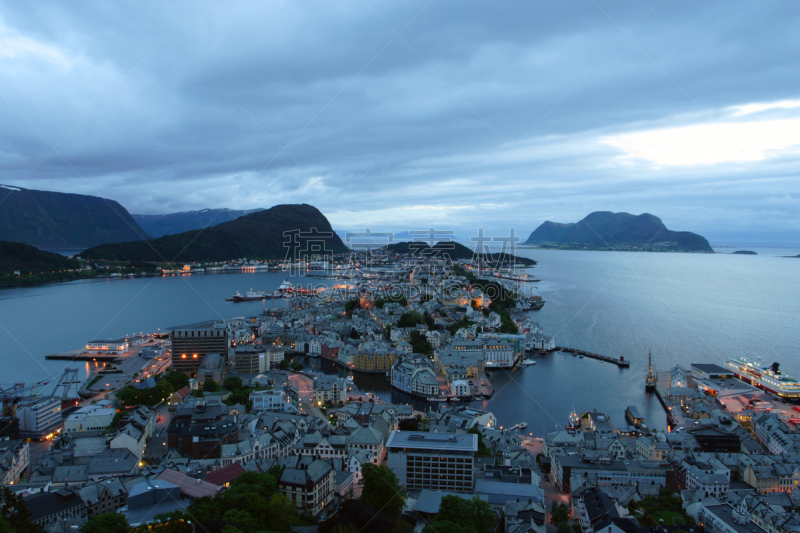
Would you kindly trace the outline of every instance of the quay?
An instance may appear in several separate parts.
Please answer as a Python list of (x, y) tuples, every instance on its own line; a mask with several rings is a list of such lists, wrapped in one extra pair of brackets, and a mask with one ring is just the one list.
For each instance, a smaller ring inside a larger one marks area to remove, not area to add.
[(673, 427), (679, 423), (679, 421), (672, 411), (673, 405), (672, 401), (668, 399), (667, 395), (664, 390), (660, 386), (656, 386), (655, 391), (657, 397), (660, 402), (664, 408), (667, 415), (667, 419), (669, 427)]
[(75, 350), (75, 351), (46, 355), (44, 359), (51, 360), (85, 361), (94, 362), (94, 361), (101, 362), (107, 362), (111, 363), (118, 362), (122, 357), (118, 355), (105, 355), (94, 353), (87, 353), (82, 350)]
[(555, 351), (559, 351), (567, 353), (571, 353), (577, 355), (582, 355), (586, 357), (615, 364), (621, 368), (629, 368), (631, 363), (622, 356), (618, 359), (611, 357), (573, 348), (561, 347), (556, 346)]

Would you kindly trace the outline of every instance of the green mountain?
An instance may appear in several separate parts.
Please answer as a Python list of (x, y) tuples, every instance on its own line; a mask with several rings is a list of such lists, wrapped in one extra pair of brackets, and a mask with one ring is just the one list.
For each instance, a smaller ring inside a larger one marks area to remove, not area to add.
[[(431, 247), (426, 242), (416, 242), (408, 241), (387, 245), (386, 249), (391, 252), (401, 254), (413, 254), (426, 255), (449, 256), (451, 260), (468, 259), (472, 259), (476, 256), (480, 258), (497, 260), (501, 259), (499, 255), (494, 253), (491, 259), (485, 254), (475, 254), (473, 250), (457, 242), (440, 242)], [(536, 260), (515, 256), (510, 256), (517, 263), (528, 266), (532, 266), (537, 264)], [(509, 257), (502, 259), (505, 263), (509, 261)]]
[(4, 241), (0, 241), (0, 273), (12, 273), (17, 270), (24, 274), (80, 268), (80, 262), (56, 253), (41, 251), (34, 247), (23, 243)]
[(705, 237), (689, 232), (677, 232), (668, 230), (659, 218), (647, 213), (636, 216), (628, 213), (594, 212), (577, 223), (558, 223), (547, 221), (540, 225), (530, 236), (524, 244), (550, 248), (609, 250), (656, 251), (705, 252), (714, 253)]
[(133, 219), (151, 236), (156, 238), (166, 235), (171, 235), (188, 231), (210, 227), (234, 220), (242, 216), (261, 211), (264, 209), (242, 210), (218, 209), (205, 209), (197, 211), (189, 211), (159, 215), (148, 215), (132, 214)]
[(91, 196), (24, 189), (0, 184), (0, 240), (26, 243), (41, 249), (80, 249), (105, 243), (137, 240), (149, 237), (117, 201)]
[[(102, 245), (91, 248), (81, 253), (84, 258), (129, 261), (171, 262), (193, 262), (222, 261), (240, 258), (257, 259), (282, 259), (287, 257), (287, 243), (300, 253), (309, 254), (321, 253), (325, 250), (341, 253), (349, 251), (333, 231), (326, 217), (314, 207), (306, 204), (277, 205), (267, 210), (247, 215), (213, 227), (164, 236), (152, 240)], [(317, 236), (309, 235), (313, 227), (317, 230)]]

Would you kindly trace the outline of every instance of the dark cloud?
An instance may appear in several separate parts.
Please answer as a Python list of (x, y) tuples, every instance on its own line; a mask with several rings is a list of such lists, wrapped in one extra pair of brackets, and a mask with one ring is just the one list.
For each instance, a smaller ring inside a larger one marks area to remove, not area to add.
[[(786, 147), (762, 160), (681, 166), (634, 159), (607, 138), (650, 130), (747, 119), (732, 115), (732, 106), (800, 98), (800, 70), (792, 54), (800, 48), (800, 9), (792, 3), (685, 4), (666, 2), (511, 3), (501, 6), (465, 2), (378, 3), (366, 2), (241, 4), (187, 3), (40, 3), (32, 7), (8, 2), (0, 10), (0, 181), (13, 185), (106, 196), (119, 201), (132, 212), (155, 213), (210, 207), (253, 208), (288, 202), (306, 202), (318, 206), (341, 228), (407, 229), (436, 223), (460, 228), (516, 226), (524, 234), (546, 219), (572, 221), (599, 209), (653, 212), (674, 228), (724, 236), (800, 242), (798, 161)], [(800, 108), (770, 111), (769, 121), (800, 115)]]

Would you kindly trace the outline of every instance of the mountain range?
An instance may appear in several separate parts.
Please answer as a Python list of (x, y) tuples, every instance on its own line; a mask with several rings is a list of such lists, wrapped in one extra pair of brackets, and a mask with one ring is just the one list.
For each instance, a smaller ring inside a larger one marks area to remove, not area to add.
[(331, 251), (335, 253), (342, 253), (348, 250), (333, 231), (327, 218), (315, 207), (305, 204), (288, 204), (275, 206), (269, 209), (249, 214), (213, 227), (185, 232), (142, 241), (100, 245), (86, 250), (81, 255), (86, 258), (122, 261), (177, 262), (197, 262), (222, 261), (238, 258), (259, 259), (281, 259), (295, 256), (295, 252), (305, 255)]
[(431, 248), (426, 242), (419, 242), (407, 241), (391, 244), (385, 247), (388, 251), (400, 254), (416, 254), (421, 256), (428, 255), (440, 257), (447, 256), (452, 260), (456, 261), (460, 259), (464, 260), (476, 258), (488, 261), (495, 261), (499, 260), (507, 263), (512, 261), (527, 266), (532, 266), (538, 263), (534, 260), (509, 254), (503, 257), (499, 254), (488, 255), (483, 253), (477, 254), (471, 249), (459, 243), (451, 241), (445, 241), (437, 243)]
[(104, 243), (131, 241), (149, 237), (125, 209), (116, 201), (93, 196), (33, 190), (4, 185), (0, 185), (0, 240), (26, 243), (40, 249), (56, 250), (81, 249)]
[(263, 211), (263, 209), (241, 210), (223, 209), (207, 209), (158, 215), (150, 215), (132, 214), (132, 217), (147, 234), (155, 238), (218, 225), (255, 212)]
[(593, 212), (577, 223), (559, 223), (547, 221), (534, 230), (524, 244), (548, 248), (608, 250), (653, 251), (714, 252), (705, 237), (689, 232), (679, 232), (668, 230), (660, 218), (648, 213), (634, 215), (627, 213)]

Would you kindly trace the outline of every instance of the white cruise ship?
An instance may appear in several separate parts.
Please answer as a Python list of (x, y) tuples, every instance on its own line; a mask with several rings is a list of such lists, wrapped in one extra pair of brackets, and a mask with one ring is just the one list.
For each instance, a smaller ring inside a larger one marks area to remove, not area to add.
[(778, 364), (774, 363), (770, 366), (762, 367), (758, 363), (743, 357), (734, 357), (725, 362), (725, 366), (733, 371), (735, 377), (753, 385), (783, 398), (787, 398), (800, 399), (800, 383), (790, 376), (780, 373)]

